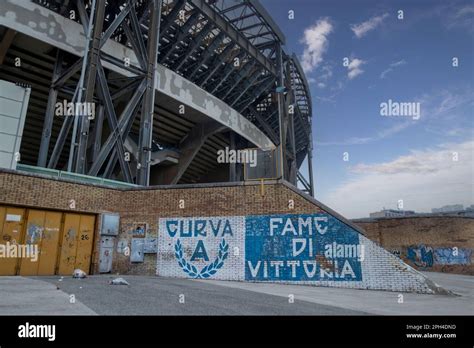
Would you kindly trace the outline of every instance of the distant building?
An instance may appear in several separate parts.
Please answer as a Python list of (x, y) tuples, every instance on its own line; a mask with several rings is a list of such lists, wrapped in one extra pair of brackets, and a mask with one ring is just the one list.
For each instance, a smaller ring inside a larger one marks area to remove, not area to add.
[(455, 204), (453, 205), (446, 205), (440, 208), (434, 208), (432, 209), (432, 213), (446, 213), (462, 211), (464, 210), (464, 208), (462, 204)]
[(416, 215), (414, 211), (405, 210), (385, 209), (384, 209), (378, 212), (370, 213), (370, 218), (374, 218), (393, 217), (400, 217)]

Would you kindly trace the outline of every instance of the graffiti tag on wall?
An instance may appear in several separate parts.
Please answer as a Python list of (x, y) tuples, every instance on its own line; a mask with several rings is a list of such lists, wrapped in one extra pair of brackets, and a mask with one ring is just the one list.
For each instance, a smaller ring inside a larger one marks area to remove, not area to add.
[(418, 267), (432, 267), (433, 265), (434, 259), (433, 254), (433, 250), (431, 247), (427, 247), (422, 245), (418, 247), (409, 247), (407, 250), (407, 258), (411, 261)]
[(471, 264), (472, 249), (444, 248), (437, 248), (434, 252), (435, 259), (435, 263), (446, 265), (466, 265)]
[(441, 248), (434, 248), (423, 245), (419, 245), (417, 246), (411, 246), (407, 248), (407, 259), (414, 263), (417, 267), (427, 268), (432, 267), (435, 265), (467, 265), (471, 264), (472, 249), (467, 249), (454, 247), (448, 248), (445, 247)]

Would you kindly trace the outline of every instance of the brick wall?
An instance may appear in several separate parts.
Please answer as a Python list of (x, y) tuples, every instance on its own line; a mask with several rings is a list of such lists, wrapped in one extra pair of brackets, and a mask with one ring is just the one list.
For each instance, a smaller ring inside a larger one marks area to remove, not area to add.
[[(116, 240), (131, 244), (133, 230), (137, 223), (148, 223), (148, 235), (158, 237), (158, 254), (146, 254), (142, 263), (131, 263), (129, 255), (114, 249), (113, 273), (154, 274), (179, 277), (195, 277), (194, 270), (216, 279), (283, 282), (327, 286), (425, 292), (430, 293), (438, 291), (435, 285), (391, 253), (387, 252), (362, 235), (362, 230), (320, 203), (286, 183), (273, 181), (259, 183), (186, 186), (152, 187), (144, 189), (114, 189), (93, 185), (75, 183), (3, 170), (0, 174), (0, 204), (15, 205), (48, 209), (97, 213), (112, 212), (120, 214), (120, 232)], [(173, 229), (167, 230), (166, 223), (170, 221), (194, 222), (207, 219), (213, 221), (215, 228), (219, 221), (228, 221), (232, 232), (212, 234), (213, 227), (208, 224), (206, 238), (202, 235), (205, 229), (197, 228), (197, 235), (191, 238), (181, 235), (179, 244)], [(343, 254), (336, 256), (336, 245), (363, 246), (363, 254)], [(311, 218), (311, 236), (308, 225), (299, 229), (304, 232), (300, 235), (286, 224)], [(98, 273), (98, 236), (96, 232), (96, 247), (94, 251), (94, 271)], [(298, 250), (304, 238), (309, 243), (313, 243), (313, 254), (309, 254), (310, 245), (303, 251)], [(333, 256), (326, 254), (328, 246), (335, 243)], [(198, 247), (199, 239), (206, 248), (205, 254)], [(283, 265), (280, 274), (275, 270), (281, 261)], [(75, 209), (70, 208), (70, 200), (75, 200)], [(270, 233), (269, 224), (275, 227)]]
[(388, 218), (364, 221), (360, 220), (354, 222), (365, 230), (365, 235), (412, 266), (420, 270), (474, 275), (474, 218), (457, 216), (419, 216), (421, 217)]

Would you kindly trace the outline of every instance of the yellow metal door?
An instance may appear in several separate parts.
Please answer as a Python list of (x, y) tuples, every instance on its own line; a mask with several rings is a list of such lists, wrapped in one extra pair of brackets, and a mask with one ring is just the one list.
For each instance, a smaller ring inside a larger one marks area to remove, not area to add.
[[(45, 211), (33, 210), (29, 210), (28, 212), (25, 236), (24, 241), (25, 246), (27, 246), (31, 249), (36, 246), (36, 250), (40, 250), (41, 246), (41, 242), (44, 229)], [(20, 263), (20, 270), (19, 274), (23, 276), (33, 276), (38, 274), (38, 270), (39, 260), (38, 261), (39, 254), (34, 258), (30, 257), (26, 258), (26, 257), (21, 258)]]
[[(61, 274), (62, 275), (71, 275), (74, 269), (79, 268), (89, 274), (93, 248), (95, 221), (95, 216), (36, 210), (29, 210), (4, 206), (0, 206), (0, 244), (5, 245), (0, 248), (0, 275), (14, 275), (19, 274), (24, 276)], [(30, 254), (19, 257), (18, 252), (26, 253), (26, 246), (36, 246), (36, 249), (29, 247)], [(37, 250), (39, 253), (35, 255), (30, 253)], [(14, 247), (16, 243), (21, 247)], [(13, 249), (16, 253), (12, 255)]]
[(57, 262), (59, 238), (60, 237), (62, 213), (54, 212), (46, 212), (44, 220), (44, 229), (40, 248), (39, 265), (37, 275), (54, 275)]
[(0, 275), (15, 275), (19, 258), (17, 257), (11, 257), (14, 249), (15, 249), (14, 244), (22, 244), (22, 231), (25, 218), (25, 211), (24, 209), (0, 206), (0, 244), (5, 245), (2, 247), (3, 255), (0, 254)]
[(82, 215), (80, 219), (80, 226), (78, 238), (76, 257), (75, 267), (73, 268), (78, 268), (89, 274), (90, 265), (91, 259), (94, 234), (95, 217), (88, 215)]
[(75, 268), (76, 258), (77, 245), (78, 237), (80, 229), (80, 215), (76, 214), (65, 214), (64, 225), (62, 237), (61, 242), (61, 248), (59, 261), (58, 274), (63, 275), (72, 275)]

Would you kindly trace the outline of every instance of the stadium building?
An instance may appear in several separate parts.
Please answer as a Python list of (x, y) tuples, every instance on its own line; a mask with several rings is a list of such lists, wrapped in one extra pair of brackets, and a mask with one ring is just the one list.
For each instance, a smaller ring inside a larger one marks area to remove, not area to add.
[(127, 0), (113, 1), (89, 0), (3, 0), (0, 11), (0, 242), (4, 246), (39, 245), (39, 259), (9, 259), (0, 266), (0, 274), (40, 275), (71, 274), (77, 267), (88, 273), (116, 272), (230, 280), (271, 281), (401, 291), (435, 292), (438, 288), (405, 263), (364, 237), (362, 230), (313, 198), (312, 129), (313, 112), (309, 86), (297, 57), (284, 49), (286, 38), (264, 7), (257, 0)]

